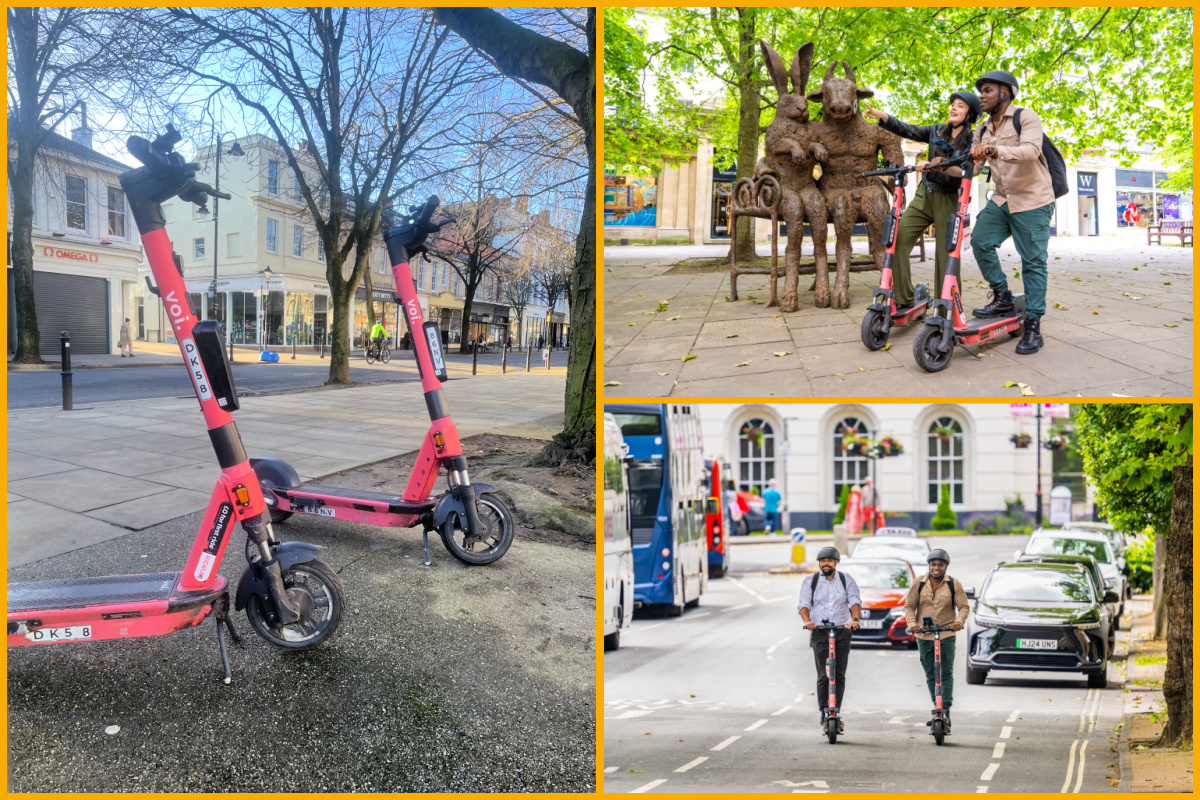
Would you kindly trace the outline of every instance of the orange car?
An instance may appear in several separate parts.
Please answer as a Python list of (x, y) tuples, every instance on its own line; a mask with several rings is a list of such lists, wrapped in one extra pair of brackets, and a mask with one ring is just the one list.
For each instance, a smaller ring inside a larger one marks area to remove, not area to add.
[(917, 581), (912, 565), (900, 559), (849, 558), (841, 562), (838, 569), (853, 577), (859, 588), (862, 604), (860, 628), (852, 633), (852, 642), (887, 644), (916, 648), (916, 637), (908, 631), (904, 615), (904, 606), (907, 594)]

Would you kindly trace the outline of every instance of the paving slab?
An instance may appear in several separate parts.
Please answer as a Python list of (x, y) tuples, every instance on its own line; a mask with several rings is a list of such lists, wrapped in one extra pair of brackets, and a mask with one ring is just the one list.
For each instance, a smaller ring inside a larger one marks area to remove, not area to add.
[(27, 564), (94, 544), (127, 535), (130, 530), (112, 524), (30, 499), (20, 499), (13, 501), (10, 493), (7, 514), (6, 546), (8, 568)]
[(8, 453), (7, 465), (8, 482), (34, 477), (64, 472), (77, 468), (74, 464), (61, 460), (53, 459), (18, 451)]
[(194, 459), (179, 455), (172, 455), (164, 452), (148, 451), (124, 447), (78, 455), (63, 454), (59, 456), (64, 462), (110, 473), (137, 477), (192, 464)]
[(205, 509), (210, 499), (210, 493), (183, 489), (171, 489), (158, 494), (116, 504), (87, 512), (86, 516), (106, 521), (130, 530), (141, 530), (186, 514)]
[(88, 468), (76, 468), (70, 471), (9, 482), (9, 490), (25, 497), (74, 512), (82, 512), (124, 501), (159, 493), (164, 490), (161, 484)]

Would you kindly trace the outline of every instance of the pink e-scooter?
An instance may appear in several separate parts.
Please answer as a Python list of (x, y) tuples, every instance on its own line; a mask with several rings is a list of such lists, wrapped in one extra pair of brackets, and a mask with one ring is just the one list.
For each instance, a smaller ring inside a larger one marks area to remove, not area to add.
[(230, 197), (192, 179), (199, 167), (171, 151), (182, 138), (170, 124), (166, 132), (153, 141), (131, 136), (127, 148), (144, 166), (119, 176), (131, 208), (157, 287), (183, 355), (222, 471), (183, 569), (178, 572), (9, 583), (7, 594), (7, 643), (9, 647), (164, 635), (198, 625), (211, 615), (216, 624), (225, 684), (231, 680), (222, 627), (239, 640), (230, 618), (230, 588), (218, 570), (233, 531), (239, 522), (247, 533), (247, 563), (232, 603), (237, 610), (245, 609), (253, 629), (274, 646), (297, 651), (319, 645), (336, 631), (343, 613), (344, 592), (337, 574), (317, 558), (320, 547), (300, 542), (280, 543), (275, 539), (257, 477), (248, 460), (231, 413), (240, 406), (216, 321), (199, 321), (190, 305), (182, 274), (173, 259), (161, 203), (175, 196), (204, 208), (207, 196)]
[[(430, 221), (440, 201), (432, 195), (424, 204), (410, 208), (410, 214), (383, 234), (393, 268), (397, 302), (402, 306), (411, 332), (418, 370), (431, 423), (403, 494), (351, 489), (302, 482), (294, 468), (285, 461), (273, 458), (256, 458), (249, 460), (259, 479), (273, 522), (281, 522), (296, 513), (385, 527), (423, 527), (425, 565), (430, 565), (428, 538), (430, 531), (436, 531), (451, 554), (468, 565), (490, 564), (503, 556), (511, 544), (514, 532), (512, 513), (490, 484), (471, 483), (456, 428), (448, 410), (442, 386), (447, 377), (438, 323), (424, 320), (408, 260), (425, 249), (425, 239), (450, 221), (435, 224)], [(439, 497), (430, 496), (443, 466), (447, 472), (448, 487)]]

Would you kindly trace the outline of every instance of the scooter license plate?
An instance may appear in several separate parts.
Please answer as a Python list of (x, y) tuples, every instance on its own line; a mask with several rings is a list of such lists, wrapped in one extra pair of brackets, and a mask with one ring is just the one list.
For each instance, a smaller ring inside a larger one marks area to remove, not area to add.
[(860, 627), (863, 629), (881, 629), (883, 625), (883, 620), (860, 620)]
[(1057, 640), (1039, 639), (1018, 639), (1017, 644), (1018, 648), (1025, 649), (1045, 649), (1052, 650), (1057, 649), (1058, 644)]
[(25, 638), (31, 642), (40, 643), (59, 642), (79, 640), (87, 640), (92, 638), (92, 626), (87, 625), (59, 628), (41, 628), (25, 634)]

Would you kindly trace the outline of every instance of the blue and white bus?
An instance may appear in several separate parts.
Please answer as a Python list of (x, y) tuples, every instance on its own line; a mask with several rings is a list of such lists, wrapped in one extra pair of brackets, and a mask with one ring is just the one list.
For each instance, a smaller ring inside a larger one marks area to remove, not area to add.
[(620, 429), (630, 455), (629, 471), (632, 541), (634, 557), (634, 599), (636, 607), (653, 606), (664, 608), (669, 615), (678, 616), (687, 608), (697, 606), (708, 582), (706, 522), (706, 500), (709, 496), (699, 422), (693, 405), (672, 403), (663, 405), (606, 404)]
[(603, 619), (604, 651), (619, 649), (621, 629), (629, 627), (634, 611), (634, 572), (630, 530), (629, 486), (625, 448), (620, 428), (611, 414), (605, 413), (604, 420), (603, 475), (604, 479), (604, 571)]

